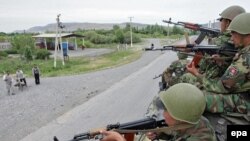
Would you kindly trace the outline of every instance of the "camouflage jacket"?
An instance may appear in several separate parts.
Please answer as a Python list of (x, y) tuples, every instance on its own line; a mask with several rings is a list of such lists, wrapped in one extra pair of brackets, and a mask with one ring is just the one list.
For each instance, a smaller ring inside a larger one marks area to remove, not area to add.
[[(209, 122), (206, 118), (202, 116), (200, 120), (197, 124), (190, 128), (186, 129), (183, 129), (186, 131), (184, 132), (173, 131), (171, 134), (173, 136), (170, 140), (169, 138), (169, 134), (167, 134), (167, 135), (163, 133), (159, 135), (159, 138), (163, 140), (167, 140), (165, 139), (172, 141), (172, 140), (176, 140), (195, 141), (201, 141), (199, 140), (206, 141), (215, 141), (215, 133), (212, 127)], [(157, 96), (155, 96), (153, 100), (149, 106), (147, 110), (146, 116), (149, 117), (159, 119), (163, 119), (162, 113), (163, 111), (157, 108), (156, 103), (157, 98), (160, 98)]]
[(215, 39), (215, 45), (222, 47), (229, 47), (226, 45), (233, 44), (231, 40), (230, 41), (231, 35), (230, 31), (228, 31), (223, 33), (222, 33), (219, 37)]
[(250, 90), (250, 45), (243, 48), (236, 54), (232, 63), (227, 69), (223, 75), (223, 76), (217, 79), (210, 79), (203, 77), (199, 77), (199, 80), (202, 81), (203, 86), (207, 92), (208, 91), (218, 93), (232, 93), (245, 92)]
[(206, 118), (202, 116), (200, 119), (200, 121), (193, 127), (189, 128), (184, 131), (181, 132), (177, 131), (172, 140), (175, 141), (208, 141), (216, 141), (216, 138), (215, 133), (212, 127), (209, 122)]
[(170, 85), (174, 85), (174, 84), (178, 83), (178, 81), (179, 77), (183, 75), (186, 71), (186, 64), (190, 63), (189, 62), (189, 61), (185, 59), (181, 59), (181, 60), (174, 61), (163, 73), (163, 79), (166, 83)]
[[(220, 77), (222, 76), (224, 72), (230, 64), (230, 61), (232, 60), (226, 61), (224, 61), (224, 63), (220, 65), (219, 65), (213, 60), (204, 58), (200, 60), (199, 67), (199, 72), (206, 75), (207, 78), (213, 78)], [(229, 49), (233, 50), (234, 48), (234, 46), (230, 39), (231, 37), (231, 36), (230, 32), (224, 32), (224, 33), (219, 36), (219, 37), (214, 40), (214, 44), (220, 47), (222, 48), (220, 49)], [(210, 55), (206, 54), (203, 56), (207, 57)], [(227, 55), (223, 54), (225, 55), (220, 55), (225, 57)]]

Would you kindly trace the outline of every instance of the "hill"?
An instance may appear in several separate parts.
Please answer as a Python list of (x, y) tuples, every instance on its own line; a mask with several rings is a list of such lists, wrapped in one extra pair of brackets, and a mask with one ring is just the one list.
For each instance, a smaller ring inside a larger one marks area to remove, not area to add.
[[(70, 32), (75, 31), (79, 29), (104, 29), (108, 30), (113, 28), (114, 25), (117, 25), (123, 28), (127, 26), (125, 25), (129, 23), (89, 23), (85, 22), (87, 23), (63, 23), (64, 26), (65, 24), (65, 29), (64, 27), (63, 31)], [(33, 33), (51, 32), (55, 32), (56, 28), (56, 24), (47, 24), (49, 25), (42, 26), (38, 26), (32, 27), (26, 30), (26, 32)], [(132, 22), (132, 27), (144, 28), (149, 24), (133, 23)], [(16, 32), (18, 32), (17, 30)], [(21, 32), (23, 32), (22, 30)]]
[[(87, 23), (89, 22), (81, 23), (73, 22), (71, 23), (63, 23), (64, 26), (65, 24), (65, 29), (64, 27), (63, 31), (68, 32), (77, 31), (75, 30), (82, 29), (88, 30), (91, 29), (101, 29), (108, 30), (112, 29), (114, 25), (117, 25), (122, 28), (127, 27), (125, 26), (130, 23), (124, 22), (126, 23)], [(38, 33), (51, 32), (55, 32), (56, 28), (56, 24), (54, 23), (55, 24), (50, 24), (43, 26), (35, 26), (28, 29), (24, 32), (32, 33)], [(144, 28), (150, 24), (134, 23), (132, 23), (132, 27), (133, 27), (140, 28), (138, 29)], [(220, 22), (210, 23), (210, 27), (218, 29), (220, 28)], [(207, 27), (208, 27), (208, 24), (202, 24), (202, 26)], [(20, 33), (25, 31), (21, 30), (16, 31), (14, 32), (18, 32)]]

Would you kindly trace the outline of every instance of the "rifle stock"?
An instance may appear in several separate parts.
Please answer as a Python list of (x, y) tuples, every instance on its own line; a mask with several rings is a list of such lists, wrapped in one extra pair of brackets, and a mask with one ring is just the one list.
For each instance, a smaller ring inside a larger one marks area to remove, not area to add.
[[(116, 129), (123, 130), (121, 129), (132, 130), (138, 130), (153, 129), (159, 127), (167, 126), (164, 120), (157, 120), (153, 118), (147, 118), (139, 120), (138, 120), (126, 123), (120, 124), (121, 123), (111, 124), (107, 125), (106, 128), (100, 128), (102, 129), (111, 130)], [(84, 133), (78, 134), (73, 137), (74, 138), (68, 141), (80, 141), (88, 139), (93, 139), (91, 138), (98, 139), (102, 138), (100, 131), (101, 130), (92, 130), (94, 131), (89, 131)], [(130, 133), (126, 134), (123, 135), (125, 135), (125, 139), (127, 136), (127, 141), (131, 141), (133, 139)], [(55, 135), (54, 137), (54, 141), (59, 141), (57, 137)], [(132, 134), (134, 134), (133, 132)]]

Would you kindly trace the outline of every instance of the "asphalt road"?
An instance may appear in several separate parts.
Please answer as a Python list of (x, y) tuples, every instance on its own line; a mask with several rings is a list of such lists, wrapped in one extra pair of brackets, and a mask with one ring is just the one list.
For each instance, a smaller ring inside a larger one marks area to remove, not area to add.
[[(154, 76), (160, 74), (172, 61), (176, 60), (176, 53), (171, 51), (160, 52), (161, 51), (145, 52), (139, 60), (123, 66), (86, 74), (62, 77), (41, 78), (41, 85), (35, 85), (32, 78), (27, 79), (29, 87), (13, 96), (7, 96), (1, 93), (0, 100), (0, 141), (35, 141), (33, 140), (45, 141), (52, 140), (53, 136), (55, 135), (64, 140), (72, 138), (74, 134), (84, 132), (92, 128), (101, 127), (107, 124), (119, 122), (126, 122), (142, 118), (153, 96), (157, 94), (158, 90), (158, 85), (159, 79), (153, 79)], [(161, 47), (158, 39), (151, 39), (145, 46), (153, 42), (156, 47)], [(0, 81), (0, 88), (4, 90), (4, 84)]]
[(73, 135), (76, 134), (88, 131), (88, 130), (103, 127), (108, 124), (120, 122), (121, 123), (127, 122), (144, 118), (145, 113), (149, 104), (154, 96), (157, 94), (159, 89), (158, 86), (159, 79), (152, 79), (157, 74), (162, 73), (163, 69), (176, 59), (176, 55), (174, 52), (168, 51), (157, 58), (147, 65), (135, 72), (126, 77), (113, 85), (107, 90), (92, 98), (90, 100), (59, 117), (40, 129), (21, 140), (22, 141), (30, 141), (34, 140), (39, 139), (39, 141), (46, 141), (51, 140), (55, 135), (59, 138), (63, 140), (67, 140), (72, 139)]

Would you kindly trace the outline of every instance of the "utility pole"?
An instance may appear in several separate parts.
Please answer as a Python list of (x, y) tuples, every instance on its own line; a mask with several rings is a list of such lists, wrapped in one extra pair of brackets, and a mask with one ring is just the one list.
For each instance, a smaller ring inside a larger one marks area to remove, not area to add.
[(135, 18), (133, 17), (129, 17), (130, 21), (130, 31), (131, 43), (131, 47), (133, 47), (132, 34), (132, 18)]
[[(59, 43), (60, 44), (61, 50), (62, 59), (62, 63), (63, 67), (65, 65), (64, 61), (63, 50), (62, 42), (61, 33), (62, 29), (66, 26), (62, 25), (61, 21), (60, 23), (60, 18), (61, 14), (58, 14), (56, 20), (57, 21), (56, 32), (55, 46), (54, 61), (54, 66), (56, 69), (56, 61), (57, 55), (57, 51), (59, 47)], [(59, 40), (58, 38), (59, 36)]]
[[(169, 38), (169, 22), (168, 25), (168, 30), (167, 35)], [(171, 21), (171, 18), (169, 18), (169, 21)]]

